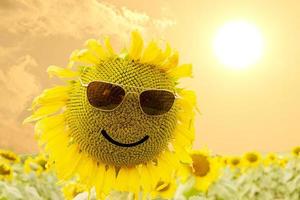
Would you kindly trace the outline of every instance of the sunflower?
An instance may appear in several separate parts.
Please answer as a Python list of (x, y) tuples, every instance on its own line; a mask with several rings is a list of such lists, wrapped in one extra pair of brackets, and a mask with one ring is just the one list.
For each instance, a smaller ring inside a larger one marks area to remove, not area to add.
[(280, 158), (277, 154), (273, 153), (269, 153), (264, 157), (263, 162), (263, 164), (266, 166), (274, 165), (278, 165), (280, 162)]
[(16, 163), (20, 162), (20, 159), (18, 155), (11, 151), (0, 149), (0, 158), (2, 158), (7, 161), (14, 163)]
[(260, 153), (253, 151), (252, 152), (248, 152), (243, 155), (242, 157), (243, 167), (247, 168), (250, 167), (256, 167), (262, 163), (262, 157)]
[(236, 156), (231, 156), (227, 158), (227, 165), (228, 165), (233, 169), (240, 168), (242, 165), (242, 159), (240, 157)]
[(280, 157), (278, 163), (279, 161), (279, 165), (284, 168), (288, 163), (290, 160), (290, 158), (286, 156), (282, 156), (284, 157)]
[[(167, 44), (165, 50), (161, 49), (156, 41), (151, 41), (144, 49), (144, 42), (138, 31), (132, 31), (129, 48), (125, 48), (119, 53), (115, 53), (107, 37), (102, 44), (96, 40), (91, 39), (86, 42), (86, 49), (74, 51), (70, 57), (70, 62), (67, 68), (51, 66), (47, 69), (50, 76), (56, 76), (66, 81), (66, 84), (47, 89), (39, 96), (34, 99), (32, 106), (33, 114), (23, 122), (29, 122), (36, 121), (35, 133), (40, 145), (49, 153), (49, 158), (61, 180), (68, 180), (78, 174), (81, 183), (86, 185), (88, 189), (95, 187), (98, 198), (103, 198), (108, 195), (110, 190), (133, 192), (137, 199), (139, 193), (147, 194), (155, 190), (156, 185), (161, 181), (165, 183), (170, 180), (174, 171), (183, 163), (188, 163), (192, 161), (188, 152), (194, 139), (194, 120), (196, 99), (194, 92), (179, 87), (180, 79), (186, 77), (191, 77), (192, 68), (190, 64), (178, 65), (178, 53)], [(108, 96), (112, 93), (116, 97), (109, 100), (111, 103), (122, 99), (122, 103), (107, 112), (97, 108), (96, 102), (106, 106), (96, 97), (103, 96)], [(100, 81), (107, 83), (118, 92), (106, 89), (101, 93), (91, 93), (93, 100), (89, 99), (87, 95), (89, 89)], [(172, 96), (170, 93), (174, 93), (176, 97), (172, 106), (169, 106), (166, 113), (159, 115), (151, 115), (158, 106), (162, 112), (167, 107), (164, 103), (168, 103)], [(152, 95), (143, 98), (144, 107), (141, 106), (141, 96), (145, 90), (153, 90)], [(161, 90), (166, 91), (169, 95), (159, 95)], [(120, 87), (124, 88), (127, 94), (123, 93)], [(144, 112), (145, 106), (149, 113)]]
[(6, 162), (4, 162), (0, 160), (0, 180), (11, 180), (13, 176), (13, 171), (10, 165)]
[(226, 167), (228, 165), (229, 157), (228, 156), (216, 155), (216, 156), (219, 160), (220, 164), (222, 164), (222, 167)]
[(27, 158), (24, 163), (24, 171), (27, 173), (34, 172), (38, 175), (39, 175), (43, 172), (47, 171), (47, 159), (45, 155), (41, 154), (40, 154), (35, 157), (34, 158), (30, 157)]
[(297, 157), (299, 156), (300, 158), (300, 146), (297, 146), (293, 148), (291, 153), (293, 153), (291, 154)]
[(191, 165), (189, 166), (185, 166), (178, 170), (178, 175), (184, 183), (191, 174), (195, 179), (195, 186), (194, 184), (195, 189), (202, 192), (206, 192), (211, 184), (212, 184), (220, 177), (221, 171), (220, 171), (223, 164), (220, 162), (220, 158), (211, 155), (211, 153), (206, 149), (203, 149), (199, 150), (193, 150), (191, 153), (192, 161), (193, 161)]
[(192, 163), (193, 174), (194, 174), (196, 179), (195, 188), (200, 191), (207, 191), (210, 185), (216, 181), (219, 178), (221, 165), (216, 157), (213, 157), (205, 152), (201, 151), (194, 151), (192, 154), (193, 165)]

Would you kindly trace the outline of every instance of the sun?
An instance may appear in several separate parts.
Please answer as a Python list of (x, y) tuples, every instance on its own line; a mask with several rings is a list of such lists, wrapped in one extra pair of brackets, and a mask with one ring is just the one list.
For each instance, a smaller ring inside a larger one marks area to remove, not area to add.
[(242, 69), (250, 66), (254, 64), (258, 61), (262, 54), (263, 48), (263, 39), (261, 34), (257, 27), (254, 25), (245, 21), (233, 21), (228, 23), (227, 23), (222, 27), (219, 30), (216, 35), (214, 42), (214, 51), (219, 60), (226, 66), (233, 69)]

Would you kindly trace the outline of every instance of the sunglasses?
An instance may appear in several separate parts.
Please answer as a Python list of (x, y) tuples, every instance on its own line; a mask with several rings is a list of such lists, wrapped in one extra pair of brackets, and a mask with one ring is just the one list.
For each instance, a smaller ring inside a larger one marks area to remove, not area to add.
[[(156, 115), (161, 115), (167, 113), (172, 107), (174, 103), (176, 97), (174, 92), (168, 90), (162, 89), (157, 89), (137, 87), (124, 85), (102, 81), (93, 81), (87, 84), (83, 84), (80, 79), (82, 86), (87, 87), (87, 98), (90, 104), (94, 107), (103, 111), (112, 111), (122, 104), (127, 94), (132, 93), (139, 93), (139, 103), (140, 107), (144, 114), (153, 116)], [(128, 88), (139, 88), (143, 91), (137, 92), (127, 91), (124, 87)]]

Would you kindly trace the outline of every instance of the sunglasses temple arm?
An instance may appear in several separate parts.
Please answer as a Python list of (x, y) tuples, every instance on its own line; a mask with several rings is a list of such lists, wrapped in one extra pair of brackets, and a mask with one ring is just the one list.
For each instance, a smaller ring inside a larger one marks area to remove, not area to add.
[(87, 87), (88, 85), (89, 84), (84, 84), (81, 79), (80, 77), (79, 80), (80, 84), (84, 87)]

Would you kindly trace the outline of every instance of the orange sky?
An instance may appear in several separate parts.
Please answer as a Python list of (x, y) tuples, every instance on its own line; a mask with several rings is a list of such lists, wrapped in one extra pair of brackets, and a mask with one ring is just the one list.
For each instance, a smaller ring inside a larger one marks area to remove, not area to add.
[[(196, 123), (197, 129), (196, 146), (206, 145), (217, 153), (240, 153), (250, 150), (258, 150), (263, 152), (274, 151), (288, 151), (294, 146), (300, 144), (300, 86), (300, 38), (300, 1), (235, 1), (225, 0), (213, 1), (209, 0), (181, 1), (162, 0), (148, 1), (107, 1), (87, 0), (82, 3), (74, 1), (41, 1), (17, 0), (13, 1), (1, 0), (0, 5), (0, 45), (0, 146), (13, 149), (21, 152), (31, 152), (36, 150), (32, 126), (21, 126), (21, 121), (28, 113), (26, 109), (35, 95), (56, 81), (49, 81), (45, 71), (48, 65), (54, 64), (61, 65), (66, 64), (68, 56), (73, 49), (82, 47), (83, 42), (90, 37), (98, 38), (104, 34), (112, 35), (115, 40), (115, 46), (121, 46), (117, 36), (124, 39), (131, 29), (138, 28), (149, 38), (159, 36), (169, 41), (180, 53), (182, 63), (191, 62), (194, 66), (194, 80), (187, 81), (187, 85), (193, 87), (198, 93), (198, 102), (202, 115), (198, 115)], [(261, 60), (256, 64), (245, 70), (234, 71), (224, 67), (216, 58), (212, 49), (213, 39), (218, 29), (226, 22), (239, 19), (246, 20), (257, 26), (263, 34), (265, 47)]]

